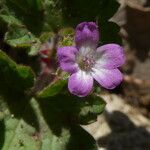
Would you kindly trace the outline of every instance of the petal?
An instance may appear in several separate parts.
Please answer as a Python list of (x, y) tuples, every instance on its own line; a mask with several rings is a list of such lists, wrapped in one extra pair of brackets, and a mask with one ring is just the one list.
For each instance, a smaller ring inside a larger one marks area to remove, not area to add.
[(98, 55), (97, 55), (99, 59), (97, 60), (96, 67), (99, 67), (97, 66), (102, 67), (108, 69), (112, 69), (122, 66), (125, 62), (125, 56), (124, 51), (122, 47), (116, 44), (107, 44), (105, 45), (98, 48), (97, 47), (97, 51)]
[(77, 71), (78, 70), (78, 66), (76, 62), (76, 55), (78, 51), (75, 47), (71, 46), (73, 47), (69, 46), (65, 46), (67, 47), (58, 48), (57, 52), (58, 58), (58, 60), (60, 64), (61, 69), (70, 73), (73, 73)]
[(117, 69), (107, 70), (108, 69), (103, 69), (97, 70), (99, 69), (94, 69), (92, 75), (95, 80), (103, 87), (107, 89), (113, 89), (121, 83), (123, 79), (122, 73)]
[(96, 23), (92, 22), (82, 22), (84, 23), (80, 23), (76, 28), (76, 32), (75, 39), (76, 45), (78, 48), (79, 49), (83, 46), (92, 47), (94, 49), (97, 47), (99, 39), (99, 35), (98, 26), (97, 27)]
[(79, 72), (78, 70), (78, 72), (71, 75), (69, 79), (68, 86), (69, 90), (71, 93), (80, 97), (84, 97), (88, 95), (91, 91), (93, 86), (93, 77), (89, 74), (88, 74), (85, 72), (80, 70)]

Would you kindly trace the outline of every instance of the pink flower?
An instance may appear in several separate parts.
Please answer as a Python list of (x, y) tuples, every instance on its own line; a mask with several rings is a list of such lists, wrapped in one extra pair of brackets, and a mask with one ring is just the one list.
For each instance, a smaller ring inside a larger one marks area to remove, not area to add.
[(55, 43), (54, 45), (54, 39), (52, 38), (51, 37), (48, 41), (41, 45), (41, 49), (39, 51), (40, 60), (41, 68), (41, 74), (48, 74), (54, 70), (54, 66), (55, 66), (54, 62), (54, 58), (53, 60), (52, 55)]
[(86, 96), (91, 92), (93, 85), (94, 78), (102, 87), (103, 87), (107, 89), (113, 89), (120, 84), (123, 78), (122, 74), (119, 70), (118, 67), (122, 66), (125, 62), (125, 58), (124, 51), (122, 47), (116, 44), (107, 44), (97, 48), (99, 39), (99, 35), (98, 26), (93, 22), (84, 22), (82, 23), (81, 23), (77, 26), (76, 31), (75, 40), (76, 46), (68, 46), (60, 48), (58, 48), (58, 58), (60, 65), (61, 69), (65, 71), (70, 73), (71, 75), (69, 78), (68, 87), (70, 92), (75, 95), (82, 97)]

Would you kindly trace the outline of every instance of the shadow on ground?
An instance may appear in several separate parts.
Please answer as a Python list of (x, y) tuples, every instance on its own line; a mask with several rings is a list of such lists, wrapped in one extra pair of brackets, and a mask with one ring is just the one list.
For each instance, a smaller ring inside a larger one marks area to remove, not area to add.
[(143, 127), (136, 127), (132, 121), (126, 115), (121, 112), (117, 111), (115, 111), (111, 113), (106, 112), (105, 115), (107, 122), (112, 131), (111, 133), (105, 136), (98, 139), (98, 145), (107, 149), (108, 150), (150, 150), (150, 133)]

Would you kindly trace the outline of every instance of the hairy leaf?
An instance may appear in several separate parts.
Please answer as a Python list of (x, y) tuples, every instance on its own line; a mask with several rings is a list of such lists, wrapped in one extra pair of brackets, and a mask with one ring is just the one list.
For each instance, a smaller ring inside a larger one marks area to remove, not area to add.
[(29, 67), (18, 65), (5, 54), (4, 52), (0, 51), (0, 85), (0, 93), (4, 96), (9, 97), (13, 96), (12, 95), (16, 97), (18, 96), (17, 93), (20, 95), (21, 94), (22, 94), (27, 90), (33, 86), (34, 80), (34, 75), (30, 67)]
[(37, 98), (47, 98), (53, 96), (54, 96), (60, 93), (60, 92), (63, 88), (67, 82), (66, 80), (57, 80), (55, 81), (51, 84), (45, 88), (40, 92), (39, 92), (37, 96), (39, 97)]
[[(3, 0), (2, 4), (2, 8), (0, 12), (0, 20), (4, 21), (10, 26), (14, 25), (18, 26), (17, 32), (12, 30), (11, 28), (8, 28), (8, 31), (6, 35), (5, 40), (9, 45), (17, 47), (23, 47), (25, 46), (22, 42), (26, 44), (30, 48), (29, 53), (31, 55), (37, 54), (40, 46), (39, 43), (40, 40), (38, 40), (43, 33), (44, 32), (55, 32), (65, 27), (75, 27), (79, 23), (83, 21), (93, 21), (97, 22), (100, 28), (101, 34), (101, 43), (103, 44), (113, 42), (122, 42), (118, 35), (119, 27), (113, 23), (108, 21), (114, 14), (116, 12), (119, 5), (116, 0), (96, 0), (92, 1), (88, 0), (73, 0), (70, 4), (69, 0), (54, 1), (56, 0)], [(70, 45), (72, 44), (72, 40), (68, 36), (61, 45), (65, 44)], [(31, 37), (37, 38), (34, 43), (28, 42)], [(30, 38), (28, 37), (30, 34)]]
[[(57, 110), (53, 112), (53, 107), (52, 110), (48, 108), (49, 104), (46, 108), (44, 103), (39, 105), (39, 103), (34, 99), (30, 99), (32, 100), (28, 103), (26, 103), (26, 107), (27, 108), (22, 108), (25, 103), (20, 103), (15, 105), (22, 107), (20, 108), (18, 106), (16, 112), (14, 112), (10, 109), (8, 109), (7, 105), (6, 105), (2, 103), (5, 103), (0, 101), (0, 106), (3, 105), (3, 110), (1, 110), (4, 114), (5, 115), (4, 119), (0, 121), (0, 127), (1, 125), (0, 131), (1, 135), (0, 144), (0, 148), (3, 150), (16, 150), (25, 149), (30, 150), (28, 149), (38, 150), (36, 149), (43, 150), (70, 150), (70, 149), (74, 150), (81, 149), (92, 150), (96, 150), (96, 143), (92, 136), (90, 135), (85, 131), (78, 125), (69, 123), (64, 116), (59, 114)], [(20, 112), (21, 109), (21, 117), (19, 114), (19, 118), (16, 114)], [(13, 104), (12, 100), (11, 102), (10, 101), (11, 105)], [(4, 139), (5, 136), (5, 141)]]
[(9, 44), (14, 47), (25, 47), (25, 48), (33, 46), (34, 44), (38, 42), (38, 39), (30, 33), (27, 29), (23, 27), (15, 26), (14, 25), (9, 27), (9, 32), (6, 33), (5, 37), (5, 41)]
[(51, 113), (49, 112), (49, 114), (58, 113), (58, 115), (68, 116), (69, 117), (67, 118), (76, 123), (83, 124), (88, 124), (96, 120), (97, 119), (97, 115), (101, 114), (104, 109), (106, 104), (104, 100), (101, 97), (92, 95), (84, 98), (80, 98), (75, 96), (62, 94), (59, 94), (51, 98), (51, 95), (44, 98), (41, 97), (39, 101), (41, 104), (42, 105), (46, 105), (44, 106), (52, 109), (48, 111), (52, 111)]

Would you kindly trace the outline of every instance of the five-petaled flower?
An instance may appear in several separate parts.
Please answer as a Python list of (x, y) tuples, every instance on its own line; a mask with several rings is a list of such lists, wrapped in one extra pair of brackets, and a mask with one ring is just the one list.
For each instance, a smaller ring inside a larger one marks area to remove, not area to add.
[(93, 81), (94, 79), (103, 87), (107, 89), (113, 89), (120, 84), (123, 78), (122, 74), (119, 70), (118, 67), (122, 66), (125, 62), (125, 58), (124, 51), (122, 47), (116, 44), (107, 44), (97, 48), (99, 39), (99, 35), (98, 26), (93, 22), (84, 22), (79, 24), (76, 28), (75, 42), (76, 46), (67, 46), (59, 48), (58, 49), (57, 54), (58, 52), (58, 58), (60, 65), (61, 69), (65, 71), (70, 73), (71, 75), (69, 78), (68, 84), (68, 88), (71, 93), (80, 97), (83, 97), (88, 95), (92, 90), (93, 85)]

